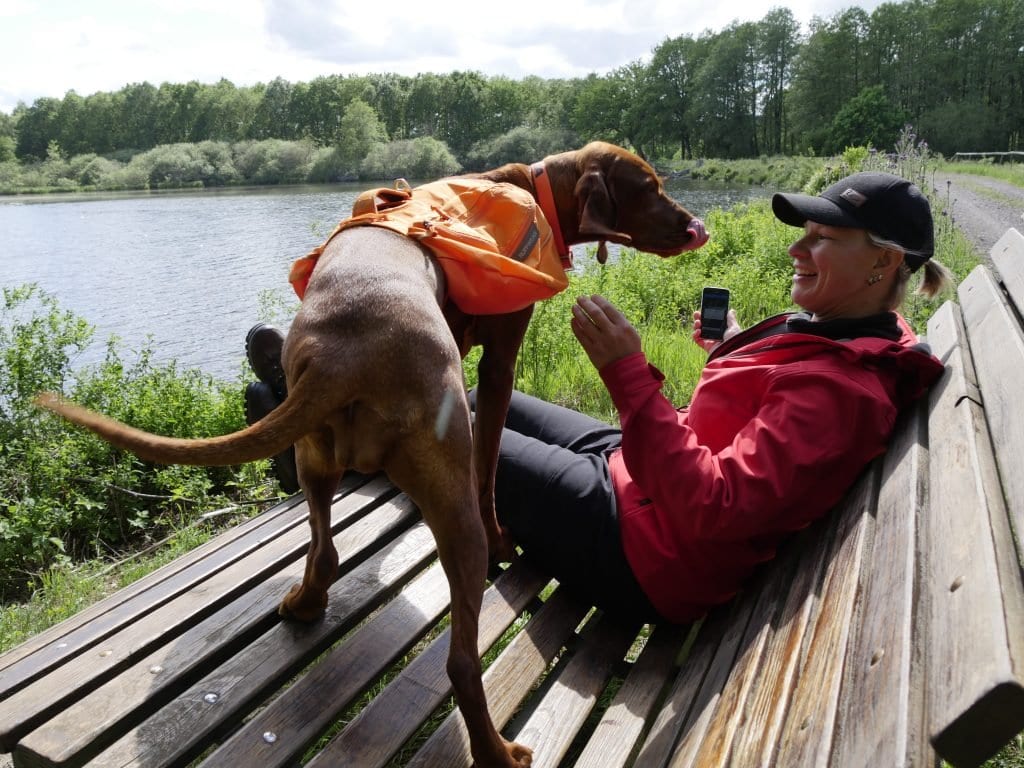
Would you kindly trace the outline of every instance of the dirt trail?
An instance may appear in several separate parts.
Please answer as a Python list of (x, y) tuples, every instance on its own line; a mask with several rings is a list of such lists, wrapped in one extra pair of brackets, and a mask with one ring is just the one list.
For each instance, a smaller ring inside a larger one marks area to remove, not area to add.
[(937, 200), (942, 207), (947, 207), (953, 218), (954, 223), (974, 245), (980, 255), (987, 260), (989, 251), (1010, 226), (1024, 233), (1024, 188), (990, 178), (945, 172), (937, 172), (933, 177)]

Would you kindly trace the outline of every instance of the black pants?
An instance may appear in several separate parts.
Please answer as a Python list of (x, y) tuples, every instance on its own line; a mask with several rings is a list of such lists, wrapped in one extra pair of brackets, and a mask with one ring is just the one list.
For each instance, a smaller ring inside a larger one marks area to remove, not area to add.
[(659, 617), (638, 584), (624, 554), (607, 457), (621, 442), (621, 431), (579, 412), (514, 392), (501, 441), (496, 482), (496, 507), (500, 522), (509, 528), (522, 553), (572, 592), (615, 617), (631, 621), (657, 622)]

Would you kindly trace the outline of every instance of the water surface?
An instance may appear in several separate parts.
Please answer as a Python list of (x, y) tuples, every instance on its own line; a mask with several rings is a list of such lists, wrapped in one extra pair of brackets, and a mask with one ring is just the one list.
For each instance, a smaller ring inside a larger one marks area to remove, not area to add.
[[(126, 360), (150, 338), (157, 361), (177, 360), (184, 367), (196, 367), (221, 379), (236, 380), (243, 366), (245, 333), (260, 318), (261, 302), (272, 296), (287, 308), (298, 307), (286, 276), (292, 261), (322, 242), (368, 184), (144, 194), (55, 196), (0, 199), (0, 285), (6, 287), (35, 282), (58, 298), (63, 308), (72, 310), (96, 327), (95, 342), (77, 364), (101, 361), (108, 337), (117, 335)], [(696, 214), (770, 194), (770, 190), (669, 180), (668, 191)], [(585, 254), (586, 246), (576, 246), (574, 255)]]

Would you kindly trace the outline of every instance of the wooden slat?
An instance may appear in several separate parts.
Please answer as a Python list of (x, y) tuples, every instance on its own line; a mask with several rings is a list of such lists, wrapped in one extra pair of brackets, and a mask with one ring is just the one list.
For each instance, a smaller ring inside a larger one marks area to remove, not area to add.
[(918, 511), (924, 505), (927, 481), (927, 403), (922, 400), (910, 409), (899, 422), (884, 460), (878, 504), (872, 523), (871, 551), (862, 569), (855, 627), (849, 646), (840, 700), (837, 729), (841, 736), (835, 746), (831, 762), (835, 766), (922, 766), (935, 760), (923, 731), (923, 672), (920, 658), (915, 657), (913, 639)]
[(680, 740), (695, 744), (703, 737), (720, 696), (760, 592), (759, 585), (752, 585), (732, 603), (714, 610), (704, 619), (691, 652), (683, 661), (681, 669), (661, 708), (638, 756), (635, 765), (659, 768), (667, 764)]
[[(846, 512), (841, 506), (803, 535), (790, 542), (782, 558), (796, 560), (795, 571), (783, 560), (773, 565), (778, 573), (761, 599), (774, 603), (778, 612), (765, 632), (766, 640), (760, 657), (743, 672), (751, 679), (745, 684), (747, 691), (742, 701), (735, 703), (739, 717), (728, 718), (733, 732), (723, 732), (720, 751), (723, 765), (768, 765), (775, 750), (800, 663), (808, 624), (817, 604), (822, 575), (840, 519)], [(697, 765), (711, 764), (699, 757)]]
[(829, 554), (819, 603), (809, 625), (804, 647), (804, 656), (779, 738), (779, 749), (774, 756), (774, 764), (780, 768), (828, 764), (835, 734), (834, 729), (846, 649), (854, 615), (854, 604), (865, 542), (870, 532), (870, 519), (878, 493), (878, 473), (873, 466), (848, 494), (840, 507), (835, 510), (837, 526), (835, 538)]
[(800, 664), (806, 629), (817, 604), (825, 560), (830, 554), (830, 542), (848, 513), (842, 507), (788, 544), (777, 561), (766, 567), (763, 577), (765, 584), (754, 608), (741, 648), (703, 732), (696, 731), (680, 742), (669, 764), (675, 768), (684, 766), (765, 765), (770, 761), (784, 718), (795, 676)]
[(1010, 228), (992, 248), (990, 254), (996, 267), (999, 272), (1001, 280), (1018, 312), (1024, 315), (1024, 236), (1018, 230)]
[[(502, 730), (545, 671), (552, 660), (572, 636), (576, 627), (586, 614), (587, 608), (567, 595), (564, 590), (557, 589), (484, 673), (484, 683), (491, 718), (498, 730)], [(467, 732), (460, 712), (456, 709), (442, 723), (408, 764), (408, 768), (468, 768), (471, 762)], [(366, 768), (377, 768), (384, 763), (379, 761), (367, 762), (356, 760), (345, 764), (329, 757), (313, 768), (326, 768), (344, 764)]]
[[(276, 609), (288, 586), (301, 578), (305, 563), (290, 556), (285, 568), (274, 570), (274, 576), (258, 583), (248, 593), (236, 594), (232, 585), (251, 578), (250, 568), (265, 574), (265, 564), (248, 562), (235, 565), (209, 580), (210, 590), (194, 590), (128, 628), (95, 649), (69, 663), (0, 704), (0, 710), (19, 712), (21, 707), (45, 716), (48, 722), (20, 740), (16, 753), (38, 765), (67, 763), (73, 755), (95, 753), (175, 694), (188, 679), (204, 673), (277, 622)], [(385, 531), (407, 524), (419, 514), (405, 496), (385, 504), (340, 534), (336, 540), (342, 563), (351, 562), (363, 549), (374, 544)], [(376, 505), (376, 498), (360, 498), (358, 493), (343, 500), (335, 509), (335, 517), (349, 517), (361, 512), (367, 501)], [(196, 608), (212, 596), (230, 591), (232, 601), (208, 617)], [(287, 549), (302, 554), (308, 541), (308, 531), (295, 531), (284, 539), (294, 538)], [(48, 703), (66, 690), (85, 697), (73, 702), (62, 701), (59, 707)], [(167, 627), (181, 628), (182, 632), (168, 632)], [(197, 625), (192, 617), (203, 617)]]
[[(439, 564), (434, 564), (427, 579), (410, 587), (288, 690), (204, 761), (209, 766), (256, 765), (266, 768), (295, 765), (309, 742), (318, 737), (364, 689), (442, 617), (447, 613), (449, 602), (447, 580)], [(511, 596), (517, 609), (541, 588), (545, 580), (529, 569), (513, 565), (501, 576), (488, 597), (482, 612), (505, 612), (509, 605), (503, 601)], [(263, 735), (269, 732), (275, 734), (276, 740), (269, 744)]]
[[(983, 393), (982, 402), (985, 420), (991, 437), (1002, 486), (1012, 523), (1020, 537), (1024, 538), (1024, 472), (1019, 471), (1024, 463), (1024, 333), (1013, 311), (1005, 302), (1001, 291), (987, 270), (978, 267), (962, 284), (959, 290), (963, 315), (977, 382)], [(1015, 262), (1016, 272), (1010, 271), (1008, 262), (1006, 275), (1024, 281), (1024, 244), (1018, 244), (1022, 249)]]
[[(417, 655), (396, 678), (361, 711), (358, 716), (307, 765), (326, 768), (340, 765), (367, 768), (384, 765), (444, 701), (452, 695), (451, 685), (446, 670), (450, 630), (446, 631)], [(548, 580), (535, 573), (524, 574), (524, 583), (517, 587), (511, 579), (506, 585), (500, 580), (485, 593), (485, 602), (480, 616), (479, 649), (482, 653), (498, 639)], [(504, 702), (500, 696), (488, 689), (489, 709), (496, 723)], [(571, 622), (572, 612), (565, 605), (562, 615), (555, 618), (556, 622)], [(434, 765), (455, 766), (454, 762), (441, 761), (428, 763)], [(513, 642), (524, 636), (522, 631)]]
[(514, 740), (530, 746), (534, 753), (533, 758), (537, 765), (558, 765), (573, 742), (607, 684), (616, 665), (621, 662), (637, 634), (638, 627), (618, 624), (602, 617), (588, 622), (581, 636), (581, 640), (570, 656), (567, 662), (563, 661), (542, 698), (534, 704), (532, 713), (514, 735)]
[[(929, 427), (930, 440), (929, 505), (924, 521), (920, 558), (923, 564), (922, 599), (926, 608), (928, 729), (937, 752), (955, 765), (978, 765), (1024, 727), (1024, 684), (1021, 679), (1024, 633), (1019, 565), (1010, 545), (1008, 517), (991, 448), (985, 416), (995, 416), (984, 369), (978, 369), (985, 411), (977, 399), (970, 351), (992, 364), (992, 358), (1015, 353), (1005, 327), (996, 323), (1002, 304), (984, 270), (978, 267), (961, 286), (961, 299), (975, 308), (971, 311), (972, 337), (978, 348), (967, 351), (959, 313), (951, 310), (934, 315), (927, 333), (936, 353), (946, 362), (946, 373), (931, 391)], [(1021, 368), (1011, 372), (1019, 381)]]
[[(83, 652), (122, 627), (137, 620), (179, 594), (190, 589), (217, 571), (240, 559), (296, 526), (302, 525), (308, 517), (308, 508), (301, 496), (292, 498), (231, 529), (116, 593), (33, 637), (0, 657), (0, 698), (9, 695), (66, 660)], [(365, 476), (353, 474), (342, 483), (338, 496), (345, 495), (366, 482)]]
[[(424, 523), (418, 523), (394, 542), (336, 582), (329, 592), (329, 609), (323, 620), (308, 626), (282, 622), (192, 686), (95, 758), (96, 765), (151, 767), (182, 764), (208, 747), (219, 733), (240, 720), (274, 690), (310, 662), (403, 581), (435, 557), (433, 538)], [(383, 609), (313, 667), (210, 757), (209, 764), (224, 766), (257, 766), (293, 765), (307, 745), (388, 665), (407, 650), (447, 609), (447, 583), (436, 561)], [(261, 735), (269, 731), (278, 737), (270, 743)]]
[(688, 628), (661, 626), (654, 630), (612, 701), (574, 764), (575, 768), (622, 768), (627, 765), (636, 745), (643, 734), (672, 672), (677, 669), (676, 662), (689, 632)]

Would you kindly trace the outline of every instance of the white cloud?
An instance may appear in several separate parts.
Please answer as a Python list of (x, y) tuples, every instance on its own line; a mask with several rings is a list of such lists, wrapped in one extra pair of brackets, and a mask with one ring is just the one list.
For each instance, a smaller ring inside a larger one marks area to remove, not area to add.
[[(606, 72), (635, 60), (645, 60), (663, 39), (720, 30), (732, 22), (763, 19), (770, 6), (752, 0), (694, 5), (666, 0), (519, 0), (495, 3), (466, 0), (427, 4), (417, 0), (365, 3), (350, 0), (151, 0), (0, 0), (0, 111), (11, 111), (19, 100), (29, 103), (42, 96), (61, 97), (72, 88), (81, 95), (118, 89), (131, 82), (217, 82), (222, 76), (241, 86), (281, 77), (294, 82), (329, 74), (448, 72), (456, 70), (478, 70), (490, 75), (564, 77)], [(786, 4), (803, 25), (815, 14), (827, 17), (854, 4), (837, 0), (791, 0)], [(856, 5), (872, 10), (882, 0), (863, 0)]]

